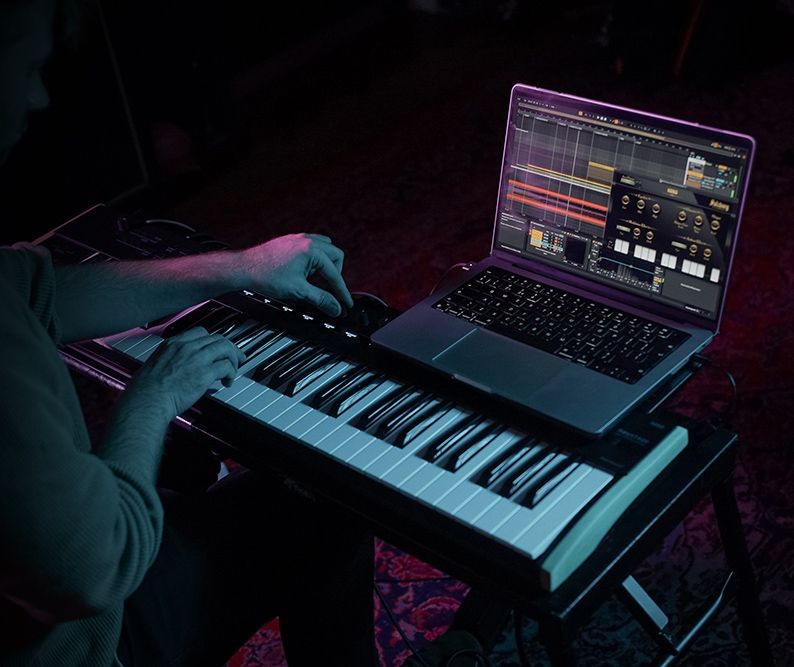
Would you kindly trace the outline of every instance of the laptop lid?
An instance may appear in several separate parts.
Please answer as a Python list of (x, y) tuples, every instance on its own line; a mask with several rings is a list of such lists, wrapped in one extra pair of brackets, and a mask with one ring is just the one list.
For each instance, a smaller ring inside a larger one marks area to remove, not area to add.
[(749, 136), (520, 84), (512, 88), (491, 253), (526, 268), (656, 314), (716, 332), (720, 324), (756, 142)]

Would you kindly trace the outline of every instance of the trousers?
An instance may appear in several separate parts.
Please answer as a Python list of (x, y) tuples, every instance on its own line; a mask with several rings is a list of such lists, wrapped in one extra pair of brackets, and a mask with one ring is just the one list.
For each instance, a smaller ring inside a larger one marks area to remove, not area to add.
[(325, 501), (297, 492), (279, 478), (237, 469), (203, 493), (189, 495), (161, 489), (165, 518), (163, 540), (158, 555), (141, 585), (126, 602), (118, 658), (125, 667), (222, 666), (264, 622), (278, 616), (285, 653), (290, 667), (337, 665), (370, 667), (378, 664), (375, 652), (373, 618), (373, 539), (364, 522)]

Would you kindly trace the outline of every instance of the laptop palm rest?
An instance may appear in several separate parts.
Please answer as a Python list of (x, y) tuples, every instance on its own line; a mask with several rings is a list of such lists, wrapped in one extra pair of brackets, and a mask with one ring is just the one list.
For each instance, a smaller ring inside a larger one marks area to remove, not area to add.
[(552, 379), (564, 371), (566, 364), (559, 359), (528, 347), (522, 344), (481, 329), (475, 329), (433, 358), (434, 365), (448, 373), (483, 390), (523, 403)]

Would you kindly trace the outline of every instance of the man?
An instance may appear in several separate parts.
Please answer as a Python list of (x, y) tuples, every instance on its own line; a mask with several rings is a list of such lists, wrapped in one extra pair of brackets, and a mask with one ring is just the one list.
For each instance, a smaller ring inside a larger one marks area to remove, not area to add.
[[(372, 631), (371, 540), (353, 521), (341, 522), (327, 506), (296, 499), (279, 485), (264, 485), (250, 474), (231, 475), (197, 498), (155, 489), (166, 429), (173, 418), (191, 406), (215, 381), (232, 382), (244, 355), (229, 341), (197, 327), (167, 340), (135, 376), (117, 404), (105, 436), (93, 452), (74, 387), (56, 349), (57, 343), (101, 336), (150, 321), (226, 291), (247, 288), (282, 298), (302, 299), (333, 317), (353, 301), (342, 277), (343, 253), (325, 236), (298, 233), (247, 249), (168, 260), (54, 268), (47, 251), (27, 246), (0, 249), (0, 386), (0, 665), (220, 665), (265, 619), (279, 614), (289, 665), (375, 665)], [(38, 72), (51, 50), (56, 4), (51, 0), (2, 0), (0, 7), (0, 160), (4, 160), (24, 131), (27, 111), (46, 106), (47, 95)], [(280, 540), (259, 545), (257, 528), (264, 523)], [(308, 282), (312, 275), (323, 280), (327, 290)]]

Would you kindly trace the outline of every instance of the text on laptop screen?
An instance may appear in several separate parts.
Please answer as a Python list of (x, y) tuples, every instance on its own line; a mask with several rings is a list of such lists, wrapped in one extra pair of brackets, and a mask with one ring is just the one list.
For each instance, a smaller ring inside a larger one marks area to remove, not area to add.
[(546, 102), (520, 95), (512, 101), (494, 247), (563, 267), (621, 289), (651, 297), (656, 301), (713, 320), (717, 318), (731, 254), (748, 163), (748, 147), (708, 139), (666, 122), (612, 108), (607, 111), (574, 98)]

